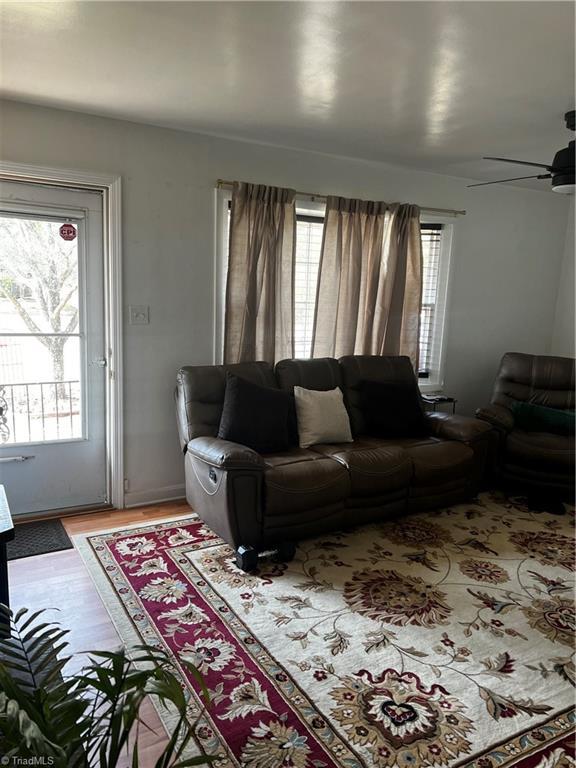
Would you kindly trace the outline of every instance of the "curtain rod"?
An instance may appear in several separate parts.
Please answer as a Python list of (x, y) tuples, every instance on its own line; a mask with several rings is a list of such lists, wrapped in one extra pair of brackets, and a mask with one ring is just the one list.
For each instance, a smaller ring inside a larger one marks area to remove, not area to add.
[[(443, 208), (418, 206), (423, 212), (434, 213), (442, 213), (456, 216), (459, 215), (466, 215), (466, 210), (449, 209)], [(325, 201), (328, 197), (325, 195), (308, 192), (295, 191), (297, 196), (307, 198), (312, 201), (321, 200)], [(234, 182), (228, 180), (218, 179), (217, 184), (218, 188), (229, 188), (233, 187)]]

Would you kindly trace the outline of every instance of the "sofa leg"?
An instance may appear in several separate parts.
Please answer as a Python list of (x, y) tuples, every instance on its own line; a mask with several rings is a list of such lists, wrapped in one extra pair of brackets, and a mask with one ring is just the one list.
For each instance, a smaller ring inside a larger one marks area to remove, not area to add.
[(293, 542), (289, 541), (285, 541), (280, 543), (277, 547), (275, 552), (272, 558), (275, 562), (290, 562), (295, 557), (296, 546)]
[(256, 570), (258, 563), (258, 551), (251, 546), (241, 545), (236, 549), (236, 566), (245, 572), (248, 572)]

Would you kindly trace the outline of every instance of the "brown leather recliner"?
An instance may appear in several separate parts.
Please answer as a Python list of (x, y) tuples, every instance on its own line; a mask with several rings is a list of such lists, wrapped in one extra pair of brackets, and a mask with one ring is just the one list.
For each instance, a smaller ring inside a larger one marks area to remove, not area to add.
[(476, 416), (496, 428), (500, 437), (496, 471), (501, 481), (510, 486), (528, 492), (551, 491), (570, 499), (574, 498), (574, 437), (542, 432), (528, 432), (515, 427), (513, 409), (514, 403), (523, 402), (565, 410), (574, 410), (575, 362), (572, 358), (533, 355), (518, 353), (508, 353), (503, 356), (495, 383), (490, 405), (476, 410)]
[[(384, 439), (368, 436), (359, 402), (359, 384), (364, 380), (414, 383), (414, 373), (408, 357), (351, 356), (339, 359), (287, 360), (277, 363), (275, 370), (263, 361), (236, 365), (185, 367), (178, 372), (176, 399), (179, 434), (185, 458), (186, 492), (189, 503), (210, 528), (236, 549), (238, 565), (248, 571), (256, 565), (259, 551), (274, 549), (282, 560), (291, 558), (296, 540), (353, 525), (379, 520), (408, 511), (456, 503), (475, 494), (481, 482), (487, 454), (495, 437), (494, 429), (476, 419), (431, 412), (427, 417), (430, 434), (421, 438)], [(264, 456), (247, 447), (217, 438), (224, 396), (226, 370), (265, 386), (291, 390), (295, 384), (318, 391), (341, 387), (348, 407), (354, 439), (354, 443), (315, 446)]]

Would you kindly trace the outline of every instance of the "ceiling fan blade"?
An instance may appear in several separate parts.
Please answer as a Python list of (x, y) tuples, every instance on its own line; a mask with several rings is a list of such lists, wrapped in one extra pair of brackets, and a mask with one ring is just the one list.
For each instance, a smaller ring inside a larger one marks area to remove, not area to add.
[(543, 168), (547, 170), (552, 170), (552, 166), (544, 164), (537, 163), (525, 161), (519, 161), (511, 159), (506, 158), (494, 157), (484, 157), (483, 159), (487, 160), (491, 160), (509, 163), (529, 166)]
[(538, 175), (519, 177), (501, 180), (478, 183), (467, 185), (467, 188), (487, 185), (504, 183), (517, 180), (532, 179), (544, 179), (551, 178), (553, 174), (541, 174)]

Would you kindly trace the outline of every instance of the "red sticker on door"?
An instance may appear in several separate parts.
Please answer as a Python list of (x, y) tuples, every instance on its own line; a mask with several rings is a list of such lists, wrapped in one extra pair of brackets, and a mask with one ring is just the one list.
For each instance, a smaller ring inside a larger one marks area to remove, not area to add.
[(71, 224), (64, 224), (60, 227), (59, 232), (61, 238), (67, 241), (71, 241), (75, 239), (77, 235), (77, 231), (75, 227)]

